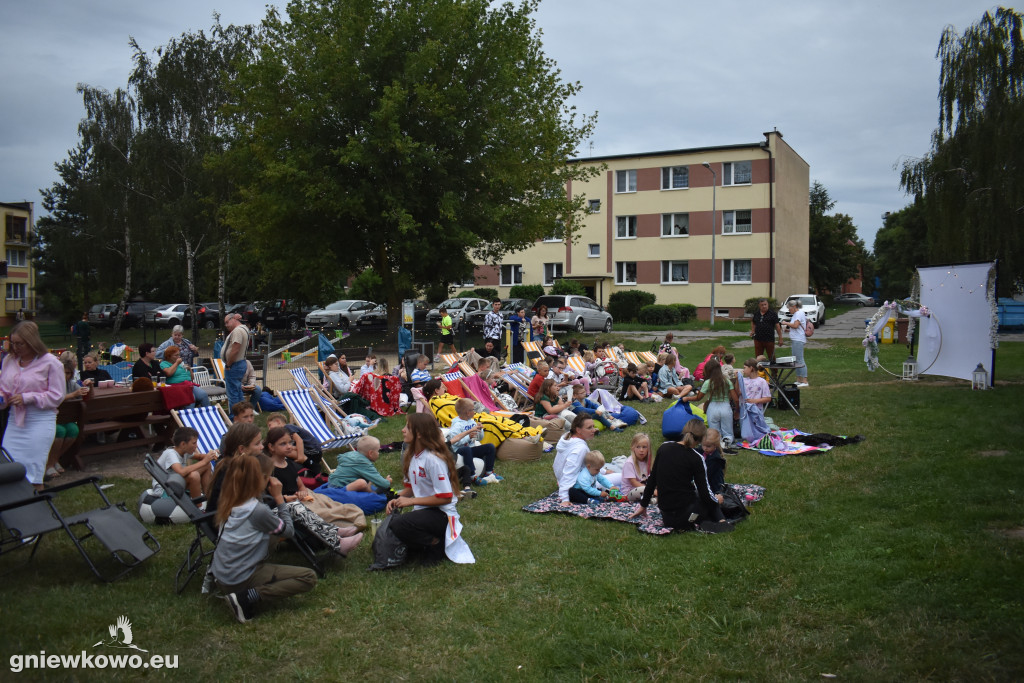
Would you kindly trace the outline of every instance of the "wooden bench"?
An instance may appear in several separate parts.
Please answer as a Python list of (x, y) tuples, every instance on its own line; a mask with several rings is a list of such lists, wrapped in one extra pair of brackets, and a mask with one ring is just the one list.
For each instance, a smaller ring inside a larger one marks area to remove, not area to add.
[[(157, 390), (134, 392), (120, 390), (104, 394), (99, 392), (87, 400), (74, 399), (63, 402), (58, 411), (58, 423), (76, 422), (79, 427), (79, 438), (62, 458), (62, 464), (83, 469), (83, 459), (115, 451), (169, 443), (174, 424), (171, 415), (166, 411), (161, 393)], [(85, 438), (105, 433), (109, 438), (103, 443), (93, 442), (87, 443)], [(152, 427), (152, 433), (142, 429), (145, 425)], [(115, 438), (110, 432), (118, 432)]]

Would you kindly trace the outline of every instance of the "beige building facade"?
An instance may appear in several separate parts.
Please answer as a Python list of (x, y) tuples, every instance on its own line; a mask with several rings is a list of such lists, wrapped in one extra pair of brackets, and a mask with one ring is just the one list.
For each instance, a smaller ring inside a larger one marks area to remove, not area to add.
[(508, 256), (499, 264), (476, 266), (476, 285), (496, 287), (504, 298), (514, 284), (552, 284), (558, 277), (578, 280), (601, 305), (616, 291), (637, 288), (656, 294), (659, 304), (688, 303), (697, 306), (699, 318), (708, 319), (712, 308), (712, 276), (714, 272), (714, 308), (718, 316), (742, 318), (745, 299), (762, 296), (783, 297), (808, 290), (809, 166), (775, 131), (765, 133), (763, 142), (573, 160), (568, 163), (606, 166), (590, 181), (570, 184), (568, 193), (586, 197), (588, 212), (571, 226), (572, 241), (556, 235)]
[(35, 298), (35, 273), (31, 258), (31, 238), (33, 226), (33, 202), (18, 202), (16, 203), (0, 203), (0, 211), (3, 215), (5, 246), (5, 257), (0, 267), (0, 279), (3, 283), (4, 307), (0, 314), (0, 324), (11, 325), (21, 316), (29, 317), (36, 311)]

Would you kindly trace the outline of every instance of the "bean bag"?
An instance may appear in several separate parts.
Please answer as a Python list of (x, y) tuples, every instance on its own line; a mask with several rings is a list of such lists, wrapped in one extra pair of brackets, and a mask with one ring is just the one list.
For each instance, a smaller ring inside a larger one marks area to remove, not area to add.
[(518, 461), (522, 462), (539, 460), (541, 457), (543, 444), (539, 442), (535, 444), (523, 439), (513, 438), (505, 440), (497, 450), (497, 458), (502, 461)]

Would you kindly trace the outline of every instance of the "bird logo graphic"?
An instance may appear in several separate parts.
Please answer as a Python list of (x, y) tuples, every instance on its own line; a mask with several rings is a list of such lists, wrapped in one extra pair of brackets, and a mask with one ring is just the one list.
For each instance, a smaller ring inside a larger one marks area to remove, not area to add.
[(93, 645), (94, 648), (103, 645), (110, 647), (126, 649), (134, 649), (148, 654), (148, 650), (144, 650), (133, 643), (133, 635), (131, 623), (126, 615), (120, 615), (115, 624), (108, 625), (108, 631), (111, 638), (107, 641), (101, 641)]

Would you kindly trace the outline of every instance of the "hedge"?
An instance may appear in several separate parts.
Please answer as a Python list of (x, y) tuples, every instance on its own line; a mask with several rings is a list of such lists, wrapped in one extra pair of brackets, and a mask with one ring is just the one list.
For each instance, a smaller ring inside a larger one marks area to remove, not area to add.
[(677, 303), (669, 305), (679, 311), (679, 322), (685, 323), (696, 319), (697, 315), (697, 308), (695, 305), (686, 303)]
[(642, 307), (639, 312), (639, 322), (644, 324), (665, 325), (673, 325), (681, 322), (681, 312), (677, 305), (668, 305), (651, 304)]
[(509, 298), (520, 298), (534, 301), (545, 294), (544, 287), (539, 284), (534, 284), (530, 285), (516, 285), (511, 287), (509, 293)]
[(777, 312), (781, 305), (774, 297), (755, 297), (747, 299), (744, 303), (744, 309), (746, 313), (752, 315), (758, 311), (758, 305), (761, 298), (767, 298), (769, 305), (769, 310)]
[(550, 294), (555, 295), (571, 295), (586, 296), (586, 291), (582, 284), (575, 280), (557, 279), (550, 290)]
[(617, 322), (629, 322), (638, 320), (638, 312), (646, 306), (654, 305), (656, 301), (656, 295), (645, 291), (632, 289), (612, 293), (609, 297), (607, 309)]

